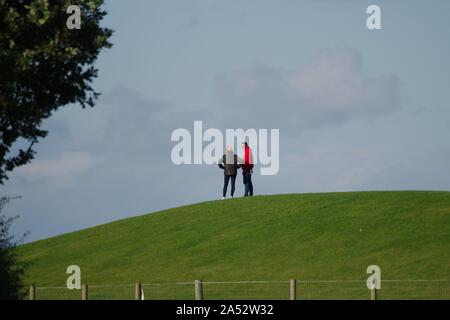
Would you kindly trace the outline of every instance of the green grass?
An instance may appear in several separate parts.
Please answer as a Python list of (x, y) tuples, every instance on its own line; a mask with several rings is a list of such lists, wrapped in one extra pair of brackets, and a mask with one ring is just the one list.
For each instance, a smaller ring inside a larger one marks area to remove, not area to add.
[[(381, 266), (382, 279), (450, 279), (450, 192), (401, 191), (397, 192), (359, 192), (275, 195), (200, 203), (118, 221), (20, 246), (18, 250), (21, 259), (32, 262), (25, 281), (40, 286), (66, 286), (66, 267), (73, 264), (81, 266), (83, 283), (94, 285), (131, 284), (138, 280), (144, 283), (168, 283), (192, 281), (199, 278), (205, 281), (278, 280), (362, 280), (348, 283), (299, 283), (298, 298), (368, 298), (368, 291), (364, 284), (367, 266), (374, 264)], [(205, 284), (205, 298), (289, 298), (289, 282), (263, 284)], [(421, 289), (413, 282), (403, 285), (383, 284), (380, 298), (450, 298), (449, 283), (433, 283)], [(193, 298), (193, 284), (144, 286), (145, 298)], [(130, 287), (91, 288), (90, 295), (95, 298), (132, 298), (134, 288)], [(79, 292), (65, 289), (38, 289), (37, 298), (79, 298)]]

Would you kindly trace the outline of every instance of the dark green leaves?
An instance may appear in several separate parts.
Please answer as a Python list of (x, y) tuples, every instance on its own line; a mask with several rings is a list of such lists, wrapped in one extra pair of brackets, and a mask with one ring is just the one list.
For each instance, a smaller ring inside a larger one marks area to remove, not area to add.
[[(99, 94), (92, 88), (91, 84), (97, 73), (94, 63), (102, 49), (112, 47), (108, 40), (112, 34), (111, 30), (100, 26), (100, 22), (106, 14), (101, 8), (103, 1), (95, 0), (83, 0), (76, 3), (81, 8), (81, 30), (69, 30), (65, 24), (69, 16), (66, 12), (67, 7), (71, 5), (70, 1), (52, 0), (22, 0), (14, 1), (0, 0), (0, 185), (7, 179), (7, 173), (16, 167), (28, 163), (32, 158), (34, 153), (32, 147), (39, 139), (45, 137), (46, 131), (41, 129), (42, 121), (59, 108), (70, 103), (79, 103), (82, 107), (93, 106)], [(28, 148), (13, 151), (15, 143), (22, 138), (28, 142)]]

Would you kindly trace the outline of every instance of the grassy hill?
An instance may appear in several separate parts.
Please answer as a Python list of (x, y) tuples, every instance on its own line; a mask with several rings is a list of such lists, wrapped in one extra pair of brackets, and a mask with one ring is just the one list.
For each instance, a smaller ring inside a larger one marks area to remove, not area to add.
[[(193, 298), (193, 284), (167, 284), (177, 282), (189, 282), (199, 278), (205, 281), (240, 281), (244, 280), (287, 281), (291, 278), (302, 280), (361, 280), (331, 284), (316, 282), (299, 284), (299, 297), (324, 298), (367, 298), (367, 290), (364, 286), (367, 266), (374, 264), (381, 266), (382, 279), (450, 279), (450, 192), (433, 192), (404, 191), (400, 192), (360, 192), (276, 195), (207, 202), (171, 209), (118, 221), (24, 245), (18, 248), (21, 258), (32, 263), (26, 278), (27, 283), (34, 283), (38, 286), (64, 287), (67, 279), (66, 267), (73, 264), (80, 265), (82, 272), (82, 283), (89, 283), (91, 296), (102, 298), (132, 298), (132, 283), (138, 280), (144, 283), (161, 283), (166, 285), (143, 286), (146, 298)], [(283, 282), (265, 283), (205, 284), (205, 298), (288, 298), (288, 283)], [(409, 298), (450, 298), (449, 281), (437, 289), (415, 290), (416, 285), (407, 284), (409, 289), (389, 296), (389, 283), (385, 283), (382, 291), (386, 297)], [(38, 298), (78, 298), (80, 293), (72, 290), (54, 288), (50, 289), (38, 289)]]

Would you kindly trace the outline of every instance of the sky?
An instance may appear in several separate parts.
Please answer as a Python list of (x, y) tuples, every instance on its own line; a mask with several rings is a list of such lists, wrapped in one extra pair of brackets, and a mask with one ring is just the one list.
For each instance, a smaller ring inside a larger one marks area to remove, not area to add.
[[(83, 109), (75, 103), (60, 109), (42, 124), (50, 134), (38, 143), (36, 158), (28, 165), (16, 169), (2, 188), (2, 194), (22, 197), (11, 202), (4, 210), (7, 215), (20, 215), (11, 229), (17, 237), (29, 230), (28, 242), (124, 218), (191, 203), (220, 199), (223, 177), (217, 165), (174, 165), (171, 160), (171, 133), (178, 128), (185, 128), (192, 132), (194, 120), (202, 120), (204, 128), (280, 129), (280, 167), (277, 175), (263, 176), (256, 170), (253, 178), (255, 195), (316, 192), (371, 190), (450, 190), (450, 145), (448, 141), (450, 134), (450, 19), (450, 2), (445, 0), (422, 1), (414, 0), (381, 1), (349, 0), (336, 1), (326, 0), (181, 1), (109, 0), (104, 7), (108, 13), (102, 24), (115, 30), (112, 40), (113, 48), (102, 52), (96, 64), (100, 72), (93, 87), (102, 94), (93, 109)], [(373, 3), (381, 7), (381, 30), (370, 30), (366, 27), (367, 7)], [(236, 195), (243, 195), (242, 179), (238, 175)]]

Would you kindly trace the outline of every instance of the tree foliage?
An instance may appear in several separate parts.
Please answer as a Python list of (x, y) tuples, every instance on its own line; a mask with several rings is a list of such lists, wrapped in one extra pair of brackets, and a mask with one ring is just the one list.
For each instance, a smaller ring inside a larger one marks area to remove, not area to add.
[(25, 289), (22, 283), (22, 279), (27, 265), (25, 262), (19, 261), (14, 250), (17, 244), (12, 236), (9, 235), (9, 228), (16, 217), (12, 217), (8, 218), (1, 213), (5, 205), (12, 199), (8, 197), (2, 197), (0, 200), (0, 300), (5, 300), (20, 299), (24, 297)]
[(112, 34), (112, 30), (99, 26), (106, 13), (102, 8), (103, 0), (77, 0), (75, 4), (81, 8), (81, 29), (68, 30), (66, 22), (70, 15), (65, 11), (72, 3), (68, 0), (0, 0), (0, 185), (8, 178), (8, 172), (21, 165), (28, 163), (34, 155), (33, 145), (46, 136), (47, 131), (42, 128), (42, 122), (59, 108), (71, 103), (79, 103), (82, 107), (93, 106), (99, 94), (92, 87), (92, 81), (97, 75), (97, 69), (93, 66), (101, 50), (111, 46), (108, 40)]

